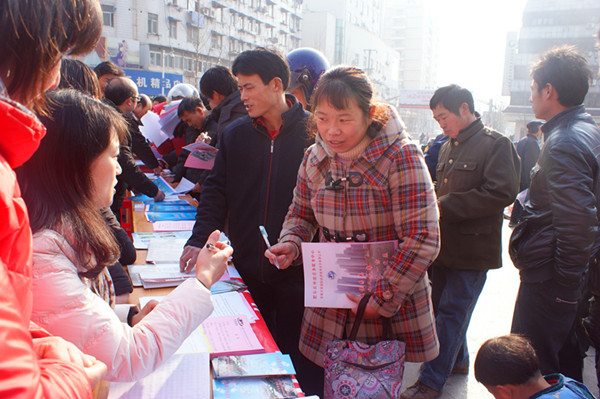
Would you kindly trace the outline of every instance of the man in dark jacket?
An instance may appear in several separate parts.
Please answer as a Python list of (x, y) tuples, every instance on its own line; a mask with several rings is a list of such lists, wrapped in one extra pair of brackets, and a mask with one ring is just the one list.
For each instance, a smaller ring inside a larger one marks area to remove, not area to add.
[[(105, 91), (105, 99), (108, 104), (119, 110), (127, 122), (130, 131), (125, 140), (121, 145), (118, 159), (122, 172), (117, 178), (118, 182), (111, 207), (116, 217), (120, 222), (120, 212), (127, 188), (132, 188), (144, 194), (154, 198), (155, 201), (162, 201), (165, 197), (164, 193), (151, 181), (142, 172), (135, 163), (132, 155), (133, 137), (131, 133), (135, 121), (131, 115), (137, 104), (138, 94), (137, 87), (133, 81), (127, 78), (117, 77), (108, 81)], [(139, 132), (137, 123), (134, 128)]]
[(234, 249), (234, 263), (249, 289), (281, 351), (290, 354), (303, 390), (311, 392), (310, 383), (318, 380), (310, 372), (320, 373), (322, 390), (322, 369), (303, 357), (298, 350), (299, 336), (304, 306), (304, 292), (303, 271), (301, 266), (279, 270), (264, 257), (265, 246), (258, 227), (263, 224), (272, 240), (278, 237), (293, 195), (298, 169), (306, 149), (311, 143), (305, 124), (308, 114), (292, 95), (286, 97), (285, 92), (289, 82), (289, 68), (281, 55), (264, 49), (244, 51), (234, 61), (232, 69), (237, 78), (241, 96), (248, 114), (229, 125), (220, 136), (219, 148), (213, 169), (204, 183), (192, 236), (186, 244), (180, 262), (182, 270), (191, 270), (196, 262), (197, 255), (207, 236), (215, 229), (226, 230)]
[(449, 139), (440, 149), (437, 171), (437, 191), (440, 214), (441, 250), (431, 267), (432, 287), (432, 298), (436, 319), (436, 328), (440, 344), (440, 353), (437, 358), (424, 364), (417, 382), (401, 395), (401, 399), (432, 399), (439, 396), (450, 373), (468, 374), (469, 362), (466, 334), (471, 315), (485, 282), (487, 270), (501, 267), (503, 209), (513, 202), (518, 191), (519, 177), (519, 159), (512, 143), (507, 137), (483, 125), (474, 108), (473, 96), (469, 91), (456, 85), (451, 85), (437, 89), (430, 101), (434, 117)]
[[(534, 119), (527, 124), (527, 135), (517, 143), (516, 148), (518, 154), (521, 160), (521, 165), (520, 184), (519, 193), (529, 188), (531, 177), (530, 179), (531, 170), (537, 161), (540, 153), (540, 146), (538, 140), (542, 133), (541, 128), (543, 122)], [(509, 226), (512, 227), (516, 226), (522, 215), (523, 207), (519, 199), (517, 199), (513, 205)]]
[[(200, 90), (202, 95), (208, 99), (211, 110), (211, 118), (218, 124), (217, 135), (217, 139), (227, 126), (236, 120), (247, 115), (245, 107), (240, 97), (240, 92), (237, 86), (237, 80), (233, 74), (226, 68), (222, 66), (217, 66), (207, 70), (203, 75), (200, 81)], [(218, 139), (213, 145), (218, 145)]]
[(531, 184), (523, 218), (512, 234), (509, 250), (514, 263), (520, 271), (521, 281), (513, 315), (512, 332), (522, 334), (530, 339), (539, 357), (542, 374), (560, 372), (574, 379), (582, 379), (582, 355), (570, 347), (573, 327), (577, 317), (578, 302), (581, 298), (585, 273), (591, 259), (595, 257), (600, 244), (598, 222), (598, 202), (600, 198), (600, 130), (585, 110), (583, 104), (592, 76), (586, 60), (571, 47), (560, 47), (548, 51), (532, 68), (531, 103), (536, 118), (548, 121), (542, 126), (545, 142), (537, 163), (532, 172)]

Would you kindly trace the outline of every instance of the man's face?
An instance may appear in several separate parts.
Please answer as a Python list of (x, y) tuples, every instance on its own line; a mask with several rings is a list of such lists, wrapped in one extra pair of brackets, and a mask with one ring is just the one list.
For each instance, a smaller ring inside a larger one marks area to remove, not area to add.
[(534, 115), (537, 119), (548, 120), (547, 115), (546, 117), (547, 111), (547, 103), (544, 97), (544, 90), (540, 91), (537, 83), (534, 79), (530, 87), (531, 93), (530, 102), (532, 105), (532, 110)]
[(181, 116), (181, 120), (185, 122), (189, 126), (194, 128), (198, 130), (201, 130), (204, 124), (205, 118), (201, 109), (197, 106), (196, 111), (192, 112), (184, 111)]
[(130, 113), (134, 111), (136, 107), (139, 100), (139, 95), (136, 87), (134, 93), (127, 101), (128, 106), (126, 111), (126, 113)]
[(250, 117), (255, 118), (262, 116), (271, 109), (276, 106), (281, 93), (277, 88), (275, 80), (279, 78), (273, 78), (266, 86), (258, 74), (248, 75), (241, 75), (241, 74), (237, 76), (238, 82), (238, 86), (240, 90), (241, 98)]
[(462, 115), (458, 115), (448, 110), (442, 105), (438, 105), (432, 110), (434, 118), (442, 129), (444, 134), (453, 139), (457, 137), (460, 131), (468, 126), (470, 123), (463, 114), (463, 108), (468, 106), (465, 102), (461, 106), (459, 111)]

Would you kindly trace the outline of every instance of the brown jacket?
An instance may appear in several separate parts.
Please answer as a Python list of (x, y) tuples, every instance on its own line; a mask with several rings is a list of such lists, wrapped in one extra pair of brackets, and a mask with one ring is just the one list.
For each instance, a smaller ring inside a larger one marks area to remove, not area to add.
[(514, 201), (519, 188), (520, 161), (512, 143), (507, 137), (487, 127), (479, 119), (460, 132), (456, 139), (449, 140), (441, 147), (437, 169), (437, 191), (440, 207), (441, 251), (434, 264), (461, 270), (485, 270), (501, 267), (501, 233), (503, 218), (503, 209)]

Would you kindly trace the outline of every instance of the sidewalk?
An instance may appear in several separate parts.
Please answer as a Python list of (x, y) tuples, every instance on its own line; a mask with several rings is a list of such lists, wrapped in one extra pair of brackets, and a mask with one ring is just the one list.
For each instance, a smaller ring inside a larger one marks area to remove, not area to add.
[[(469, 375), (458, 375), (450, 377), (439, 399), (470, 399), (493, 398), (484, 387), (475, 380), (473, 369), (473, 364), (477, 351), (482, 343), (489, 338), (509, 334), (514, 304), (519, 284), (519, 277), (518, 272), (513, 266), (507, 251), (508, 242), (512, 229), (508, 228), (506, 219), (503, 226), (503, 268), (489, 271), (486, 283), (475, 308), (467, 334), (471, 362)], [(593, 394), (598, 397), (599, 392), (596, 380), (594, 365), (594, 350), (591, 348), (585, 361), (584, 370), (584, 382)], [(406, 389), (416, 381), (420, 364), (406, 363), (403, 385)]]

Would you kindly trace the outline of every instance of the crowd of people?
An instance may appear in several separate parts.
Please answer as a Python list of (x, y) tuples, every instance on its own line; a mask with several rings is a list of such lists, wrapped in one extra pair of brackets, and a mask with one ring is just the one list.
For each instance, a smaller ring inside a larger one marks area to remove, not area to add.
[[(587, 341), (600, 348), (600, 268), (600, 130), (582, 105), (593, 75), (585, 58), (572, 47), (548, 49), (532, 67), (531, 103), (536, 120), (528, 124), (528, 136), (515, 145), (505, 135), (483, 124), (470, 91), (455, 84), (437, 89), (428, 104), (443, 132), (423, 155), (394, 106), (379, 102), (366, 72), (354, 66), (333, 66), (316, 50), (301, 48), (286, 55), (262, 48), (241, 52), (230, 69), (219, 65), (204, 72), (197, 89), (189, 84), (178, 85), (165, 97), (150, 98), (114, 63), (107, 61), (92, 68), (71, 57), (92, 51), (102, 31), (100, 4), (94, 0), (18, 1), (0, 2), (0, 178), (0, 397), (90, 397), (98, 381), (134, 381), (150, 373), (169, 357), (213, 310), (210, 287), (223, 273), (231, 255), (280, 350), (291, 355), (301, 388), (307, 394), (323, 395), (325, 345), (348, 336), (361, 298), (350, 294), (353, 309), (305, 307), (301, 242), (399, 242), (373, 289), (356, 339), (371, 345), (384, 339), (384, 318), (391, 326), (385, 337), (406, 343), (406, 361), (423, 363), (416, 383), (402, 392), (402, 399), (432, 399), (441, 395), (450, 374), (468, 374), (471, 366), (466, 331), (489, 270), (502, 267), (502, 227), (505, 208), (513, 203), (509, 252), (521, 278), (510, 335), (488, 339), (478, 351), (474, 364), (475, 376), (495, 398), (593, 398), (581, 379)], [(166, 195), (139, 169), (135, 156), (157, 175), (170, 168), (176, 181), (185, 178), (196, 184), (190, 193), (198, 199), (196, 222), (179, 261), (181, 270), (196, 273), (159, 302), (152, 301), (142, 309), (126, 306), (132, 287), (124, 267), (135, 261), (135, 250), (119, 223), (124, 198), (128, 189), (162, 201)], [(177, 106), (178, 123), (171, 139), (155, 148), (140, 131), (144, 114)], [(212, 170), (185, 167), (189, 152), (182, 147), (201, 140), (219, 149)], [(278, 241), (268, 249), (259, 233), (259, 225)], [(220, 231), (226, 231), (232, 246), (218, 241)]]

